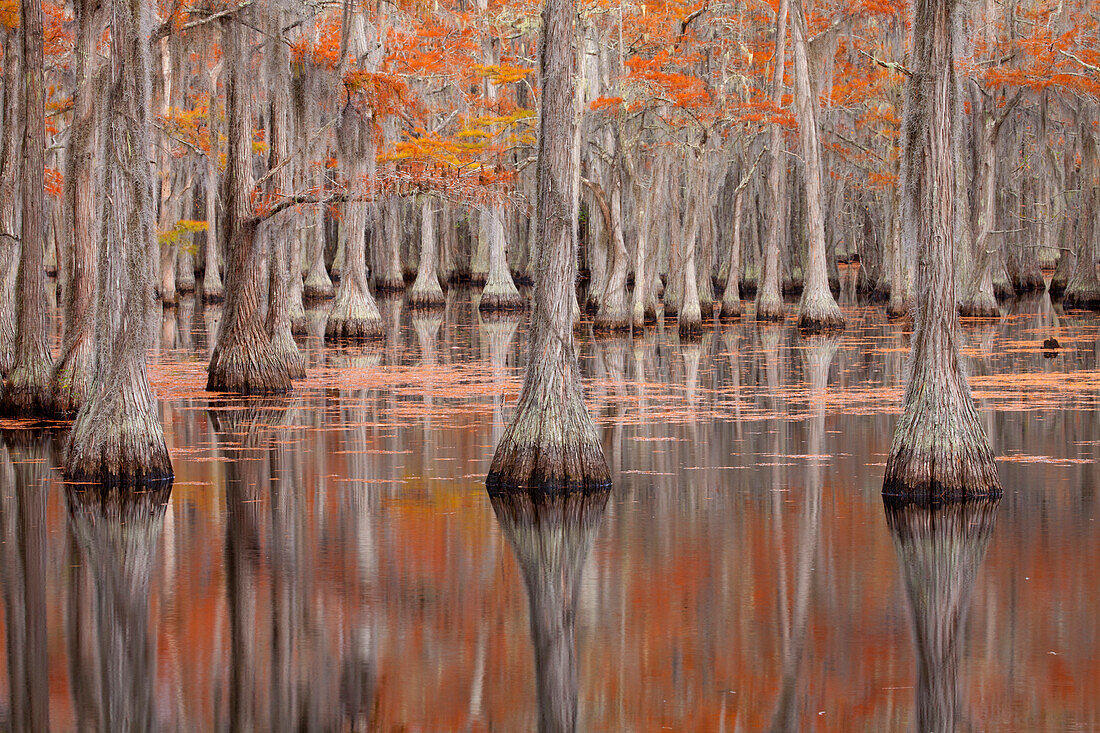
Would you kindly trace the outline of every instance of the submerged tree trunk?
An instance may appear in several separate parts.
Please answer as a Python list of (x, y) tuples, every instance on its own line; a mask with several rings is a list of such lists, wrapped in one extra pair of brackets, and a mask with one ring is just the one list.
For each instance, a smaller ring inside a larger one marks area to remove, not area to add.
[(520, 294), (513, 281), (507, 260), (507, 246), (504, 222), (504, 211), (502, 203), (494, 203), (488, 210), (487, 228), (489, 261), (487, 278), (478, 305), (479, 311), (513, 311), (525, 309), (528, 301)]
[(512, 423), (507, 428), (497, 448), (488, 477), (488, 485), (523, 486), (554, 488), (594, 488), (610, 483), (610, 475), (596, 428), (585, 407), (579, 364), (573, 343), (573, 311), (576, 271), (576, 237), (572, 219), (575, 182), (571, 151), (575, 121), (573, 107), (575, 64), (575, 6), (565, 0), (546, 0), (542, 14), (543, 32), (538, 63), (542, 85), (539, 143), (536, 174), (537, 186), (537, 270), (526, 374)]
[(75, 85), (73, 97), (73, 119), (70, 129), (64, 192), (66, 234), (69, 238), (63, 306), (63, 338), (61, 352), (53, 368), (50, 383), (53, 410), (60, 415), (73, 416), (91, 390), (95, 360), (94, 345), (95, 327), (96, 263), (98, 211), (97, 206), (101, 183), (99, 158), (98, 95), (94, 83), (99, 66), (96, 50), (103, 29), (97, 1), (81, 0), (74, 4), (77, 20), (77, 33), (74, 60)]
[(252, 187), (252, 126), (251, 103), (248, 82), (249, 69), (245, 27), (235, 18), (223, 21), (223, 48), (226, 54), (226, 109), (228, 146), (224, 188), (225, 210), (223, 230), (228, 262), (225, 281), (226, 299), (219, 337), (212, 353), (208, 371), (207, 390), (247, 394), (269, 394), (290, 391), (291, 379), (285, 362), (276, 355), (261, 316), (261, 302), (266, 284), (263, 248), (255, 235), (260, 222), (253, 214), (250, 196)]
[(953, 21), (957, 0), (917, 0), (914, 18), (913, 76), (907, 82), (906, 118), (903, 124), (903, 151), (909, 171), (902, 194), (903, 236), (918, 238), (916, 242), (902, 242), (909, 251), (917, 251), (917, 295), (910, 361), (910, 376), (903, 409), (896, 428), (885, 474), (883, 492), (887, 495), (953, 497), (996, 495), (1001, 491), (993, 453), (971, 397), (960, 346), (960, 333), (956, 310), (953, 246), (954, 210), (954, 157), (951, 151), (951, 132), (956, 96), (953, 92)]
[[(268, 302), (266, 329), (276, 357), (282, 360), (292, 380), (306, 377), (305, 360), (293, 338), (291, 306), (291, 280), (301, 281), (300, 265), (296, 268), (290, 257), (291, 243), (298, 240), (290, 212), (284, 212), (266, 222), (264, 235), (268, 238), (270, 251)], [(268, 57), (268, 80), (270, 101), (267, 132), (270, 144), (269, 170), (274, 171), (271, 181), (271, 193), (276, 197), (289, 195), (293, 189), (294, 173), (290, 161), (291, 117), (289, 106), (290, 92), (290, 57), (288, 45), (281, 36), (286, 16), (283, 10), (276, 8), (268, 11), (269, 31), (273, 39)]]
[(817, 332), (841, 330), (845, 327), (845, 319), (830, 290), (826, 257), (824, 217), (822, 210), (823, 196), (821, 159), (818, 139), (816, 95), (810, 80), (806, 46), (806, 21), (801, 0), (795, 0), (791, 25), (794, 50), (794, 63), (796, 79), (796, 108), (798, 117), (802, 155), (805, 163), (805, 191), (807, 208), (808, 260), (804, 273), (805, 283), (798, 310), (798, 327), (804, 331)]
[[(366, 268), (365, 237), (375, 209), (371, 201), (353, 200), (344, 203), (344, 212), (340, 227), (340, 235), (345, 247), (345, 267), (330, 311), (325, 324), (325, 341), (356, 340), (381, 337), (383, 333), (381, 314), (369, 289)], [(373, 144), (369, 144), (369, 158), (356, 159), (349, 163), (358, 186), (373, 185)]]
[[(15, 282), (19, 258), (19, 243), (17, 231), (17, 206), (21, 173), (21, 156), (22, 112), (20, 86), (21, 82), (21, 53), (14, 52), (5, 56), (3, 63), (3, 85), (4, 103), (0, 147), (0, 377), (8, 376), (13, 366), (16, 327), (15, 306)], [(19, 41), (20, 29), (0, 29), (0, 38), (5, 48), (15, 48)]]
[(701, 154), (693, 160), (688, 159), (688, 194), (690, 201), (685, 202), (685, 222), (682, 241), (684, 261), (682, 272), (682, 291), (680, 308), (677, 315), (679, 336), (683, 339), (698, 339), (703, 333), (702, 307), (699, 291), (696, 263), (699, 246), (699, 235), (702, 212), (709, 202), (708, 172)]
[[(783, 132), (779, 121), (770, 124), (768, 149), (770, 162), (768, 177), (769, 208), (762, 270), (757, 291), (755, 316), (757, 320), (770, 321), (782, 321), (785, 317), (780, 286), (779, 257), (785, 207), (786, 163), (783, 147)], [(774, 43), (772, 87), (772, 101), (777, 109), (782, 106), (787, 24), (790, 0), (779, 0), (776, 16), (776, 27)]]
[(0, 413), (18, 416), (40, 416), (49, 411), (49, 382), (52, 364), (47, 341), (47, 315), (43, 253), (45, 238), (44, 183), (45, 151), (45, 90), (43, 46), (44, 40), (42, 0), (21, 0), (23, 81), (23, 108), (21, 253), (15, 288), (17, 321), (13, 365), (0, 394)]
[(1088, 124), (1083, 124), (1080, 129), (1082, 152), (1082, 162), (1079, 176), (1082, 202), (1080, 208), (1080, 243), (1076, 265), (1065, 290), (1063, 304), (1064, 308), (1085, 308), (1100, 311), (1100, 279), (1097, 274), (1097, 257), (1100, 246), (1097, 241), (1100, 236), (1100, 224), (1096, 219), (1100, 204), (1100, 182), (1096, 139)]
[(732, 218), (732, 230), (727, 263), (727, 275), (721, 302), (720, 318), (724, 320), (732, 320), (740, 317), (742, 313), (742, 304), (740, 294), (741, 249), (742, 249), (741, 234), (744, 188), (740, 186), (734, 194)]
[(152, 264), (157, 239), (153, 211), (151, 171), (146, 156), (152, 147), (147, 99), (151, 72), (150, 40), (152, 15), (150, 1), (110, 0), (108, 7), (111, 30), (111, 79), (105, 102), (105, 194), (101, 202), (102, 235), (99, 250), (95, 344), (96, 350), (94, 389), (80, 408), (72, 428), (64, 468), (69, 479), (133, 485), (172, 478), (172, 469), (155, 400), (146, 374), (146, 353), (152, 340), (151, 315), (157, 311)]
[(204, 269), (202, 285), (202, 298), (204, 302), (222, 302), (226, 296), (221, 275), (221, 256), (218, 245), (220, 232), (217, 220), (217, 170), (218, 148), (217, 106), (214, 102), (217, 91), (217, 69), (208, 71), (208, 115), (207, 119), (208, 151), (204, 161), (204, 184), (206, 229), (204, 239)]
[[(416, 279), (410, 291), (409, 303), (411, 308), (428, 309), (442, 307), (445, 303), (445, 298), (438, 275), (438, 260), (439, 244), (436, 237), (434, 222), (435, 216), (430, 197), (424, 195), (421, 199), (421, 239), (420, 254)], [(443, 226), (448, 226), (446, 220)]]
[[(325, 300), (334, 297), (335, 289), (325, 263), (324, 253), (325, 207), (322, 203), (308, 207), (307, 244), (305, 256), (310, 267), (304, 281), (303, 296), (306, 301)], [(324, 172), (319, 166), (314, 173), (313, 188), (320, 194), (324, 186)]]

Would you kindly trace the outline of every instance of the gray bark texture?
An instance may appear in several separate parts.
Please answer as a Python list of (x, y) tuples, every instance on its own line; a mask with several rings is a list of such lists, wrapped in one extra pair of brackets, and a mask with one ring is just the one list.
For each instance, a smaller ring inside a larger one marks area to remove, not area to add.
[(41, 416), (49, 412), (49, 383), (52, 361), (47, 342), (47, 308), (43, 254), (45, 243), (44, 178), (45, 158), (45, 117), (44, 38), (42, 0), (21, 0), (21, 19), (23, 90), (23, 107), (21, 252), (15, 286), (16, 308), (16, 328), (13, 365), (0, 393), (0, 414), (15, 416)]
[(1001, 489), (992, 451), (971, 396), (961, 349), (961, 337), (956, 310), (954, 266), (954, 158), (951, 147), (954, 107), (952, 14), (957, 6), (956, 0), (918, 0), (915, 7), (912, 75), (908, 81), (902, 148), (909, 174), (904, 180), (902, 211), (903, 248), (917, 254), (915, 322), (904, 407), (897, 424), (885, 473), (883, 492), (888, 495), (949, 498), (999, 495)]
[(156, 404), (146, 373), (146, 354), (154, 336), (151, 325), (157, 309), (152, 265), (156, 244), (151, 171), (146, 157), (152, 148), (150, 130), (151, 62), (150, 43), (152, 15), (150, 1), (110, 0), (106, 10), (111, 28), (110, 81), (105, 97), (103, 138), (106, 178), (100, 218), (102, 222), (97, 277), (94, 386), (73, 421), (64, 468), (69, 479), (129, 486), (172, 479), (173, 473)]
[(580, 371), (573, 340), (573, 308), (575, 292), (577, 242), (572, 220), (575, 179), (572, 161), (572, 146), (575, 121), (573, 107), (575, 67), (575, 7), (565, 0), (546, 0), (543, 10), (543, 30), (539, 59), (542, 88), (539, 145), (537, 161), (537, 273), (530, 329), (527, 369), (514, 417), (498, 444), (488, 477), (489, 485), (544, 487), (549, 489), (602, 487), (610, 482), (610, 474), (596, 428), (585, 406)]

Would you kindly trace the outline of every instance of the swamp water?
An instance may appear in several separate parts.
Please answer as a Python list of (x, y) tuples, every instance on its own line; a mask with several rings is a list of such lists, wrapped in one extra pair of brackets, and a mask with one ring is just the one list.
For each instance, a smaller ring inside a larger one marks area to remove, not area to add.
[[(188, 300), (165, 314), (151, 371), (177, 476), (172, 488), (124, 504), (63, 484), (58, 471), (60, 443), (9, 423), (0, 457), (0, 574), (4, 622), (0, 710), (8, 728), (48, 713), (51, 729), (280, 730), (524, 730), (575, 723), (580, 730), (904, 730), (945, 721), (981, 730), (1094, 730), (1100, 728), (1100, 495), (1100, 318), (1056, 312), (1047, 299), (1020, 302), (1001, 320), (966, 323), (965, 338), (975, 396), (998, 456), (1005, 493), (1001, 501), (932, 510), (883, 504), (880, 481), (904, 382), (908, 326), (886, 322), (880, 308), (847, 306), (848, 330), (837, 338), (801, 338), (792, 325), (716, 324), (699, 343), (680, 343), (674, 321), (642, 338), (595, 339), (583, 328), (578, 340), (591, 412), (600, 428), (615, 484), (607, 495), (520, 500), (487, 496), (483, 478), (520, 385), (525, 349), (524, 319), (481, 321), (468, 291), (455, 291), (442, 314), (412, 315), (399, 301), (382, 301), (387, 339), (361, 348), (323, 348), (317, 331), (303, 342), (310, 374), (287, 399), (241, 400), (204, 393), (205, 369), (219, 312)], [(1040, 349), (1049, 334), (1063, 345), (1050, 359)]]

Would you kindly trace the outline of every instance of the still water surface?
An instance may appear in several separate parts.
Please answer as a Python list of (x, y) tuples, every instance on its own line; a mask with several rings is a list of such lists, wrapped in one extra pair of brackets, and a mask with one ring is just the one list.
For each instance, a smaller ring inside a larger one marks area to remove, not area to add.
[[(290, 398), (233, 401), (201, 391), (218, 311), (188, 301), (164, 316), (152, 373), (177, 474), (173, 488), (127, 502), (92, 495), (60, 481), (60, 440), (13, 429), (0, 451), (4, 672), (0, 706), (7, 728), (48, 713), (50, 728), (204, 730), (526, 730), (572, 723), (584, 731), (712, 730), (885, 731), (952, 720), (961, 730), (1100, 730), (1100, 530), (1096, 523), (1100, 446), (1100, 319), (1054, 311), (1047, 299), (1018, 303), (1005, 319), (966, 324), (966, 346), (978, 404), (998, 454), (1005, 493), (1001, 501), (934, 510), (884, 506), (879, 487), (904, 379), (908, 326), (886, 322), (879, 308), (845, 307), (850, 327), (840, 338), (801, 338), (792, 326), (718, 325), (698, 343), (680, 343), (674, 325), (638, 339), (579, 337), (590, 408), (600, 427), (615, 483), (607, 495), (542, 499), (487, 496), (483, 477), (518, 390), (526, 351), (523, 319), (482, 321), (468, 292), (457, 291), (443, 314), (411, 315), (399, 300), (381, 302), (388, 328), (384, 344), (323, 349), (317, 330), (304, 342), (311, 374)], [(1055, 334), (1064, 349), (1045, 359), (1039, 344)]]

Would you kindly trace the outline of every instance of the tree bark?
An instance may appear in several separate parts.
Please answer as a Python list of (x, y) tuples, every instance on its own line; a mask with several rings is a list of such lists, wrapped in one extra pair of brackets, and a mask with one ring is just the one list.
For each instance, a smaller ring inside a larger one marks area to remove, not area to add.
[(480, 312), (517, 311), (527, 307), (527, 300), (519, 292), (512, 278), (507, 260), (507, 247), (504, 220), (504, 206), (495, 202), (488, 210), (487, 232), (488, 238), (489, 264), (487, 277), (478, 306)]
[(793, 41), (796, 82), (796, 105), (805, 175), (808, 240), (808, 260), (798, 314), (798, 326), (802, 330), (810, 333), (842, 330), (845, 326), (845, 319), (829, 288), (824, 219), (822, 210), (823, 196), (821, 177), (822, 169), (817, 127), (816, 94), (811, 84), (806, 47), (806, 21), (801, 0), (794, 0), (791, 28)]
[[(780, 287), (780, 264), (779, 259), (783, 221), (787, 164), (784, 156), (782, 130), (780, 122), (773, 122), (769, 127), (769, 141), (768, 145), (770, 164), (768, 178), (769, 206), (762, 272), (756, 297), (755, 319), (765, 321), (782, 321), (785, 317)], [(776, 27), (774, 43), (772, 87), (772, 101), (776, 108), (782, 107), (782, 99), (789, 0), (779, 0), (776, 16)]]
[(1097, 274), (1097, 256), (1100, 245), (1097, 241), (1100, 236), (1100, 226), (1097, 222), (1097, 213), (1100, 206), (1100, 182), (1096, 139), (1088, 123), (1083, 122), (1078, 129), (1081, 140), (1082, 160), (1079, 178), (1082, 199), (1079, 211), (1079, 247), (1076, 265), (1065, 290), (1063, 301), (1063, 308), (1082, 308), (1100, 311), (1100, 279)]
[(952, 12), (956, 12), (957, 0), (917, 0), (913, 23), (912, 75), (907, 82), (906, 116), (903, 122), (902, 152), (910, 175), (904, 179), (902, 237), (916, 237), (916, 241), (902, 242), (908, 251), (917, 251), (917, 293), (908, 382), (903, 410), (896, 428), (884, 478), (883, 494), (922, 497), (998, 496), (1000, 489), (993, 453), (971, 397), (960, 346), (961, 339), (956, 310), (953, 246), (954, 210), (954, 157), (951, 150), (951, 129), (957, 96), (952, 88), (954, 55)]
[(202, 298), (205, 303), (222, 302), (226, 296), (221, 275), (221, 254), (219, 246), (221, 231), (218, 226), (217, 215), (218, 184), (217, 175), (218, 145), (217, 107), (216, 103), (217, 89), (217, 69), (207, 71), (208, 87), (208, 108), (207, 125), (208, 147), (204, 163), (204, 188), (206, 229), (204, 239), (204, 269), (202, 287)]
[(44, 40), (42, 0), (21, 0), (23, 96), (22, 188), (21, 251), (15, 288), (16, 302), (16, 333), (13, 365), (4, 382), (0, 400), (0, 413), (15, 416), (40, 416), (48, 413), (50, 408), (49, 382), (52, 363), (47, 341), (47, 309), (43, 255), (45, 242), (44, 179), (45, 155), (45, 91), (43, 46)]
[(235, 18), (221, 21), (228, 73), (225, 84), (228, 151), (224, 182), (224, 211), (223, 236), (228, 259), (225, 284), (226, 298), (220, 333), (212, 353), (208, 371), (207, 390), (246, 394), (267, 394), (288, 392), (291, 387), (291, 378), (285, 363), (275, 352), (261, 316), (260, 308), (265, 285), (264, 251), (256, 237), (258, 222), (254, 216), (251, 203), (253, 180), (251, 101), (248, 85), (249, 53), (245, 27)]
[(99, 108), (96, 76), (99, 70), (96, 47), (102, 35), (103, 26), (99, 3), (92, 0), (80, 0), (73, 4), (77, 22), (74, 58), (73, 118), (70, 129), (64, 192), (65, 230), (68, 238), (63, 309), (63, 336), (61, 352), (52, 370), (50, 385), (53, 411), (62, 416), (73, 416), (91, 390), (95, 359), (96, 256), (99, 218), (98, 199), (102, 184), (101, 165), (99, 161)]
[[(290, 295), (292, 279), (301, 284), (301, 268), (293, 263), (290, 256), (291, 242), (297, 240), (292, 213), (288, 210), (265, 222), (264, 227), (271, 253), (269, 272), (269, 291), (266, 328), (275, 356), (283, 361), (286, 371), (293, 380), (306, 377), (305, 360), (293, 338)], [(274, 201), (293, 192), (294, 171), (290, 159), (291, 118), (289, 106), (290, 96), (290, 66), (289, 45), (282, 35), (287, 12), (277, 7), (268, 11), (269, 31), (272, 39), (268, 57), (269, 116), (267, 130), (270, 142), (269, 170), (276, 171), (271, 179), (270, 191)]]
[(602, 487), (610, 482), (610, 475), (596, 428), (585, 408), (579, 364), (573, 343), (573, 313), (576, 272), (576, 236), (572, 220), (575, 173), (571, 159), (574, 125), (575, 29), (576, 15), (574, 5), (566, 0), (545, 0), (542, 16), (543, 31), (538, 66), (542, 85), (539, 145), (537, 160), (537, 269), (526, 374), (513, 421), (507, 428), (497, 448), (488, 475), (489, 486), (522, 486), (553, 489)]
[(70, 436), (64, 470), (70, 479), (132, 486), (172, 478), (173, 474), (157, 407), (146, 373), (146, 353), (153, 339), (152, 316), (157, 312), (152, 263), (157, 240), (153, 210), (151, 170), (146, 156), (152, 148), (148, 103), (151, 74), (150, 40), (152, 15), (150, 1), (112, 0), (107, 5), (112, 36), (110, 88), (106, 90), (104, 139), (106, 184), (101, 202), (102, 235), (99, 251), (95, 341), (96, 351), (94, 387), (77, 414)]
[(432, 200), (426, 195), (421, 197), (421, 239), (420, 254), (416, 279), (410, 291), (409, 304), (414, 309), (432, 309), (442, 307), (445, 303), (445, 297), (439, 280), (437, 263), (439, 248), (434, 225), (435, 214), (432, 208)]
[[(21, 53), (15, 52), (5, 56), (3, 66), (3, 97), (4, 101), (2, 127), (0, 134), (0, 377), (6, 377), (13, 367), (16, 329), (15, 282), (19, 257), (19, 241), (17, 237), (17, 205), (21, 172), (21, 123), (22, 116), (21, 95)], [(19, 42), (20, 29), (5, 29), (0, 32), (5, 48), (14, 49)]]

